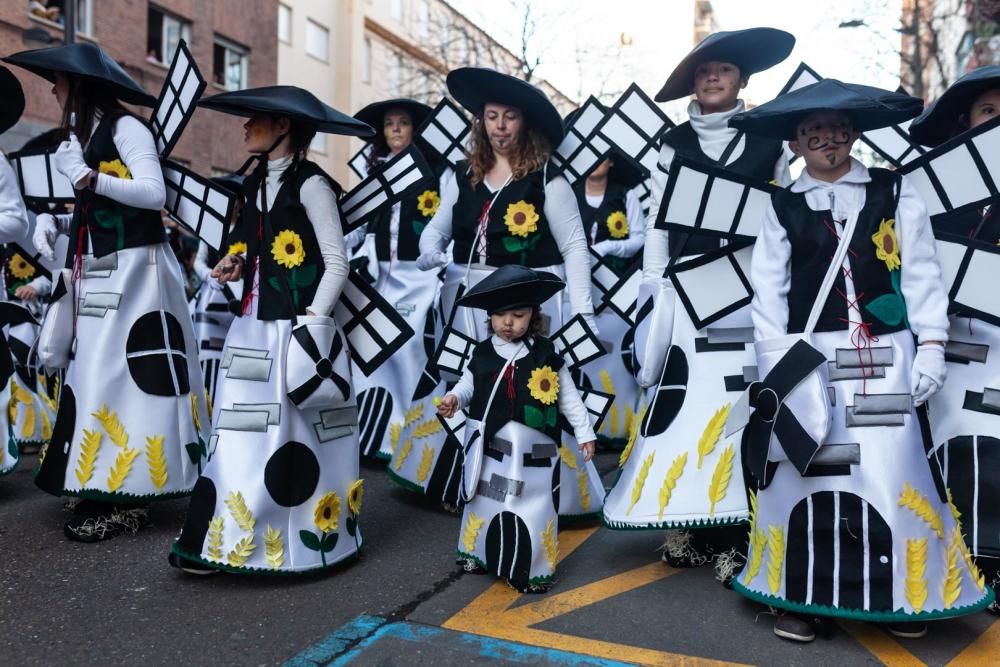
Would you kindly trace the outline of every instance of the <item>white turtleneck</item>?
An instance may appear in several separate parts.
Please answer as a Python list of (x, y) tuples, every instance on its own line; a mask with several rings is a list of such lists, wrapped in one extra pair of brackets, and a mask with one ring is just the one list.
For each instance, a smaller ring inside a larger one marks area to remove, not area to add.
[[(675, 151), (665, 143), (660, 149), (657, 168), (651, 175), (650, 207), (647, 220), (643, 267), (643, 281), (661, 279), (669, 259), (667, 232), (654, 227), (669, 176), (669, 172)], [(729, 126), (729, 119), (745, 110), (745, 103), (740, 99), (734, 108), (727, 111), (702, 115), (700, 103), (693, 99), (688, 106), (689, 123), (697, 135), (701, 149), (711, 159), (718, 160), (739, 131)], [(786, 187), (791, 181), (786, 156), (780, 154), (774, 168), (774, 180), (780, 187)], [(747, 140), (742, 136), (727, 160), (727, 165), (732, 164), (742, 156)]]
[[(341, 217), (336, 195), (327, 180), (318, 174), (309, 178), (302, 184), (299, 198), (313, 227), (324, 265), (324, 271), (316, 290), (314, 298), (307, 310), (317, 315), (326, 316), (330, 315), (348, 279), (349, 267), (342, 229)], [(266, 181), (267, 199), (266, 210), (270, 210), (281, 184), (279, 179), (292, 162), (291, 155), (269, 161)], [(259, 188), (254, 197), (259, 211), (265, 211), (261, 196), (263, 190)], [(276, 235), (281, 229), (280, 222), (273, 221), (272, 226)]]
[[(590, 416), (568, 369), (565, 365), (559, 371), (558, 407), (574, 430), (574, 435), (579, 443), (586, 443), (596, 439)], [(476, 391), (490, 391), (493, 387), (475, 386), (471, 370), (466, 366), (458, 383), (448, 392), (458, 398), (458, 409), (464, 409), (470, 404)], [(501, 358), (506, 360), (523, 358), (529, 351), (522, 341), (506, 341), (494, 333), (490, 338), (496, 352)]]

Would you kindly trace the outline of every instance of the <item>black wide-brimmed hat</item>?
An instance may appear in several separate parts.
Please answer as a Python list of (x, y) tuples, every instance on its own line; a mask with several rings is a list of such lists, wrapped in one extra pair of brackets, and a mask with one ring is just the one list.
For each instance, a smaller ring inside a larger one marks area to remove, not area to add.
[(24, 68), (54, 83), (57, 74), (61, 73), (73, 77), (79, 77), (101, 85), (113, 92), (118, 99), (129, 104), (151, 107), (156, 104), (157, 98), (147, 93), (119, 64), (96, 45), (88, 43), (79, 43), (70, 45), (25, 51), (2, 58), (6, 62)]
[(860, 132), (872, 130), (903, 122), (919, 114), (923, 105), (922, 100), (905, 94), (863, 85), (846, 83), (833, 79), (824, 79), (818, 82), (779, 96), (773, 100), (751, 110), (736, 115), (730, 119), (729, 126), (751, 133), (783, 140), (792, 139), (800, 122), (809, 115), (822, 111), (838, 111), (846, 113), (851, 119), (854, 130)]
[(731, 63), (739, 67), (741, 74), (747, 76), (770, 68), (787, 58), (795, 45), (795, 37), (788, 32), (773, 28), (757, 27), (743, 30), (714, 32), (703, 39), (675, 68), (655, 98), (658, 103), (685, 97), (693, 92), (695, 71), (700, 64), (712, 61)]
[(410, 115), (414, 128), (420, 127), (433, 110), (430, 106), (416, 100), (405, 98), (396, 98), (372, 103), (364, 107), (353, 116), (355, 118), (371, 126), (378, 132), (383, 126), (385, 113), (392, 109), (401, 109)]
[(912, 139), (925, 146), (937, 146), (969, 128), (962, 121), (963, 116), (967, 116), (973, 103), (978, 96), (990, 89), (1000, 89), (1000, 66), (993, 65), (978, 68), (962, 76), (953, 84), (932, 104), (911, 123), (908, 131)]
[(369, 137), (376, 133), (372, 127), (325, 104), (308, 91), (295, 86), (275, 85), (223, 93), (201, 99), (197, 104), (202, 107), (241, 117), (249, 117), (260, 113), (287, 116), (293, 119), (314, 123), (318, 132), (348, 136)]
[(525, 266), (510, 264), (497, 269), (467, 292), (458, 302), (462, 306), (486, 310), (490, 314), (501, 311), (527, 307), (538, 307), (562, 289), (565, 285), (564, 281), (552, 273), (534, 270)]
[(245, 178), (241, 175), (234, 173), (213, 177), (210, 180), (238, 197), (241, 202), (246, 199), (246, 193), (244, 187)]
[[(617, 149), (613, 148), (611, 153), (607, 156), (613, 163), (608, 175), (609, 181), (613, 181), (622, 185), (628, 189), (635, 187), (649, 176), (645, 169), (641, 169), (628, 159)], [(564, 129), (569, 127), (579, 115), (581, 108), (577, 108), (564, 117)], [(600, 102), (596, 102), (596, 107), (603, 112), (607, 112), (607, 107)]]
[(25, 108), (25, 100), (22, 87), (15, 75), (6, 68), (0, 66), (0, 96), (4, 99), (0, 104), (0, 133), (4, 132), (16, 124)]
[(449, 92), (463, 107), (475, 115), (481, 115), (486, 104), (493, 103), (506, 105), (518, 108), (531, 125), (541, 132), (555, 148), (562, 141), (563, 135), (562, 119), (558, 111), (543, 91), (524, 80), (486, 68), (465, 67), (453, 70), (447, 76), (447, 84)]

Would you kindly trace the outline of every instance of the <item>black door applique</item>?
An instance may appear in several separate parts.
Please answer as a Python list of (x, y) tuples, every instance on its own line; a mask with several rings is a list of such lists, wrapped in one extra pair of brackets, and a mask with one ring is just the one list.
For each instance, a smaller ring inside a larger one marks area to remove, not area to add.
[(531, 535), (525, 522), (513, 512), (503, 511), (493, 518), (488, 529), (485, 546), (487, 569), (498, 576), (507, 579), (516, 586), (526, 586), (529, 580), (532, 555)]
[(947, 475), (946, 484), (952, 495), (952, 501), (961, 514), (961, 523), (967, 542), (981, 554), (1000, 558), (1000, 514), (997, 510), (1000, 505), (1000, 486), (996, 482), (997, 471), (1000, 471), (1000, 439), (990, 436), (977, 436), (965, 435), (952, 438), (936, 452), (932, 466), (936, 467), (940, 465)]
[(626, 331), (621, 346), (621, 357), (624, 366), (629, 373), (634, 376), (638, 374), (638, 369), (635, 358), (634, 347), (635, 328), (630, 326)]
[(641, 434), (645, 437), (655, 436), (664, 432), (676, 417), (682, 407), (686, 393), (686, 387), (689, 375), (689, 368), (685, 353), (680, 347), (672, 345), (668, 350), (663, 373), (655, 394), (641, 426)]
[(552, 498), (554, 511), (558, 514), (559, 512), (559, 508), (561, 484), (561, 461), (559, 459), (554, 466), (551, 487), (551, 496)]
[(194, 486), (183, 529), (178, 540), (178, 545), (187, 552), (195, 554), (201, 553), (203, 548), (211, 520), (214, 514), (217, 500), (217, 492), (214, 482), (206, 477), (200, 476)]
[(181, 325), (171, 313), (164, 311), (153, 311), (139, 317), (130, 329), (126, 343), (126, 354), (130, 375), (140, 389), (149, 394), (161, 396), (180, 396), (191, 393), (187, 365), (187, 352)]
[(60, 393), (58, 410), (50, 441), (46, 447), (44, 459), (35, 478), (36, 485), (43, 490), (56, 495), (61, 495), (66, 481), (65, 476), (69, 467), (69, 451), (76, 426), (76, 408), (75, 395), (72, 386), (65, 384)]
[(383, 387), (373, 387), (363, 391), (358, 395), (360, 436), (359, 440), (361, 455), (372, 457), (378, 453), (383, 442), (393, 409), (393, 400), (391, 394)]
[[(462, 444), (455, 435), (446, 428), (446, 436), (426, 489), (426, 495), (435, 499), (439, 498), (442, 503), (454, 507), (459, 507), (464, 457)], [(477, 435), (469, 440), (470, 444), (474, 442)]]

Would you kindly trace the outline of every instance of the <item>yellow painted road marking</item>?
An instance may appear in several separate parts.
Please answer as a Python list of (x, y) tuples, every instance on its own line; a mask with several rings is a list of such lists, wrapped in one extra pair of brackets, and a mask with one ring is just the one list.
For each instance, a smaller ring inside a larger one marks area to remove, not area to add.
[(875, 624), (853, 621), (839, 620), (838, 625), (845, 630), (848, 634), (888, 667), (924, 667), (925, 663), (920, 660)]
[(1000, 659), (1000, 619), (992, 623), (983, 633), (952, 660), (948, 663), (948, 667), (969, 667), (994, 664)]

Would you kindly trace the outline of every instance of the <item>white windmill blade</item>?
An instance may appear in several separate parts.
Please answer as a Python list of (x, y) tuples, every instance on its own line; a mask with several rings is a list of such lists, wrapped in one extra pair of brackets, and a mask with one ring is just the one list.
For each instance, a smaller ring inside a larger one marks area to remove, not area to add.
[(945, 286), (949, 288), (950, 311), (977, 318), (995, 325), (1000, 325), (1000, 300), (997, 299), (993, 282), (1000, 273), (1000, 246), (955, 235), (943, 234), (938, 238), (937, 245)]
[(373, 148), (373, 144), (367, 143), (348, 161), (348, 165), (351, 169), (359, 178), (364, 179), (368, 174), (368, 158)]
[(403, 198), (423, 179), (434, 176), (433, 171), (416, 146), (412, 145), (384, 164), (382, 168), (371, 174), (343, 197), (340, 203), (343, 223), (343, 232), (347, 234), (371, 219), (383, 207), (392, 205)]
[[(578, 391), (590, 418), (592, 426), (595, 432), (600, 429), (616, 396), (602, 392), (593, 389), (579, 388), (578, 386)], [(560, 428), (568, 433), (572, 435), (574, 430), (565, 417), (560, 414)]]
[(980, 207), (997, 196), (1000, 183), (1000, 119), (994, 119), (976, 128), (968, 131), (910, 161), (900, 170), (917, 189), (932, 217), (943, 213)]
[(687, 261), (677, 263), (667, 269), (666, 274), (671, 280), (696, 329), (700, 330), (751, 302), (753, 293), (749, 277), (753, 240), (737, 240), (715, 251), (709, 252)]
[(758, 182), (724, 169), (693, 161), (679, 155), (674, 158), (655, 225), (661, 229), (673, 228), (695, 230), (703, 234), (726, 238), (756, 237), (770, 201), (771, 194), (780, 188), (770, 184)]
[(611, 150), (611, 145), (603, 138), (596, 136), (597, 126), (606, 118), (606, 113), (597, 99), (592, 95), (582, 105), (565, 131), (564, 139), (552, 154), (551, 160), (556, 169), (560, 173), (572, 184), (584, 178), (599, 165)]
[(351, 272), (347, 283), (334, 309), (334, 317), (347, 338), (353, 361), (364, 376), (370, 376), (384, 361), (401, 348), (414, 333), (403, 317), (366, 281), (355, 273)]
[(222, 252), (225, 247), (228, 225), (235, 206), (235, 196), (227, 189), (198, 174), (192, 170), (174, 161), (163, 158), (161, 164), (166, 192), (164, 208), (172, 219), (205, 242), (212, 249)]
[(59, 203), (74, 203), (76, 195), (72, 184), (69, 179), (56, 169), (54, 163), (55, 147), (46, 149), (31, 149), (13, 153), (7, 156), (16, 176), (21, 194), (26, 203), (33, 205), (45, 205)]
[(563, 327), (549, 337), (559, 354), (565, 359), (570, 370), (580, 367), (604, 355), (607, 352), (582, 315), (577, 314), (565, 323)]
[(471, 129), (471, 125), (457, 105), (447, 98), (443, 98), (417, 131), (417, 136), (453, 166), (465, 158), (467, 143)]
[(597, 127), (596, 135), (618, 149), (622, 156), (647, 173), (651, 173), (655, 169), (662, 135), (674, 125), (666, 115), (642, 90), (637, 84), (632, 83), (629, 87), (608, 111), (605, 117)]
[(472, 353), (477, 344), (476, 340), (449, 326), (444, 333), (435, 354), (433, 362), (439, 372), (447, 372), (460, 377), (472, 357)]
[(155, 107), (152, 111), (150, 123), (158, 154), (162, 157), (168, 157), (195, 111), (197, 103), (207, 85), (190, 52), (185, 41), (181, 39), (178, 45)]
[(598, 290), (601, 294), (603, 304), (603, 299), (614, 287), (617, 283), (618, 279), (618, 275), (611, 267), (601, 255), (590, 248), (591, 262), (591, 271), (592, 283)]
[(642, 274), (641, 261), (633, 261), (609, 292), (604, 297), (600, 309), (609, 308), (615, 312), (623, 321), (631, 325), (635, 325), (637, 303), (639, 287), (642, 281)]
[(638, 200), (642, 209), (644, 221), (648, 216), (652, 203), (651, 196), (651, 183), (650, 179), (645, 179), (636, 186), (634, 190), (637, 194)]
[[(796, 69), (787, 81), (779, 93), (778, 96), (820, 81), (822, 77), (804, 62), (800, 62)], [(786, 140), (783, 144), (784, 154), (789, 162), (793, 162), (799, 158), (790, 149)]]

